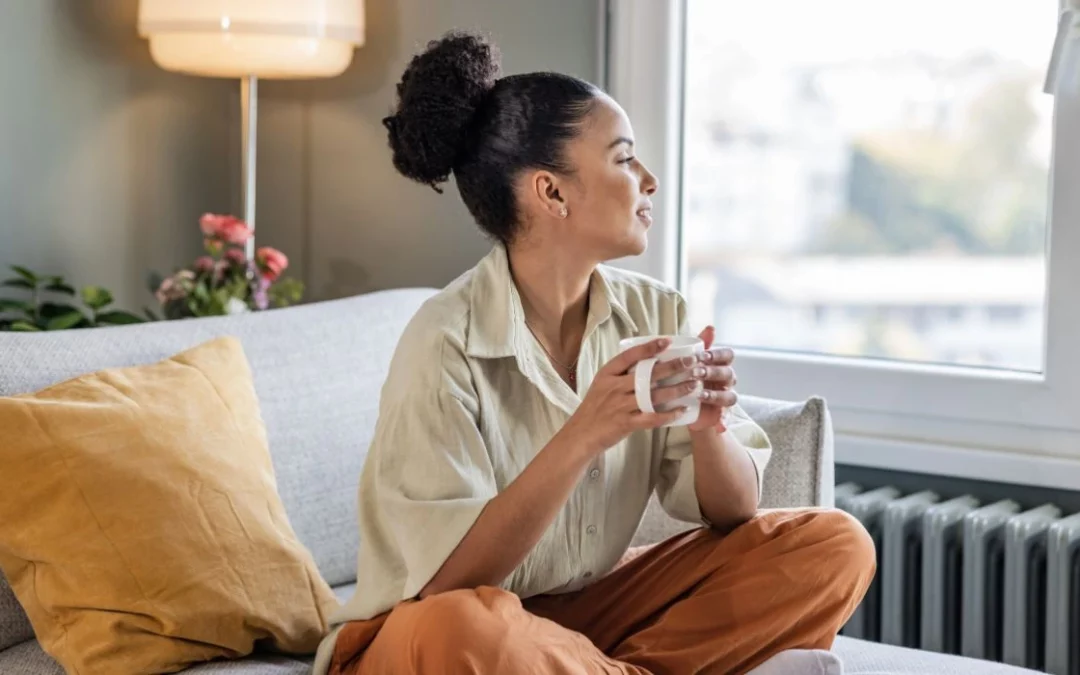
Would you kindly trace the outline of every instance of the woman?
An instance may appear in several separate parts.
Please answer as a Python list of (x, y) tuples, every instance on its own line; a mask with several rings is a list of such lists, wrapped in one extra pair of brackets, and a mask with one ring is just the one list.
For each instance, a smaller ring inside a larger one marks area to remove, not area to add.
[[(770, 446), (763, 432), (737, 407), (731, 350), (712, 347), (699, 359), (656, 367), (656, 380), (692, 370), (689, 384), (653, 389), (656, 404), (696, 392), (703, 404), (699, 421), (688, 427), (663, 428), (681, 412), (644, 414), (637, 409), (629, 369), (665, 348), (662, 339), (618, 354), (620, 338), (687, 333), (685, 304), (677, 292), (651, 279), (605, 267), (601, 262), (645, 251), (656, 179), (634, 155), (634, 133), (622, 108), (596, 88), (576, 78), (544, 72), (500, 78), (496, 48), (479, 36), (453, 32), (413, 59), (401, 79), (397, 111), (385, 120), (395, 165), (403, 175), (437, 189), (453, 173), (463, 201), (481, 228), (498, 242), (486, 258), (422, 307), (401, 338), (382, 394), (380, 415), (361, 481), (358, 591), (335, 621), (344, 624), (322, 645), (318, 669), (341, 675), (452, 673), (744, 673), (783, 649), (827, 647), (861, 598), (874, 572), (873, 543), (857, 523), (836, 511), (806, 510), (755, 513)], [(668, 514), (704, 526), (664, 542), (620, 565), (654, 488)], [(713, 330), (700, 334), (710, 348)]]

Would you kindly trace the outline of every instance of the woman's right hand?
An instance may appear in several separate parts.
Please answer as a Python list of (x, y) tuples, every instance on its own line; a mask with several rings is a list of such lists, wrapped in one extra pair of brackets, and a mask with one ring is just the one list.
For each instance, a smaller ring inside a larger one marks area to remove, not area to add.
[[(675, 420), (686, 411), (682, 407), (666, 412), (645, 413), (640, 410), (636, 401), (634, 368), (639, 361), (656, 356), (670, 345), (670, 340), (665, 338), (658, 339), (629, 349), (614, 357), (597, 372), (582, 402), (564, 427), (564, 431), (574, 434), (592, 454), (599, 454), (616, 445), (634, 431), (653, 429)], [(652, 398), (655, 406), (686, 396), (700, 387), (700, 383), (692, 379), (686, 382), (666, 387), (654, 388)], [(653, 381), (669, 377), (683, 370), (689, 370), (693, 364), (683, 364), (678, 360), (656, 364), (653, 374)]]

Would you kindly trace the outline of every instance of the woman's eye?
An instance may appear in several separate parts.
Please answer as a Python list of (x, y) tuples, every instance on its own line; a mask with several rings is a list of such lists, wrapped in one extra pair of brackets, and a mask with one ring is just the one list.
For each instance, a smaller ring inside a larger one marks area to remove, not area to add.
[(619, 163), (628, 163), (632, 162), (635, 158), (634, 156), (629, 156), (627, 157), (619, 160)]

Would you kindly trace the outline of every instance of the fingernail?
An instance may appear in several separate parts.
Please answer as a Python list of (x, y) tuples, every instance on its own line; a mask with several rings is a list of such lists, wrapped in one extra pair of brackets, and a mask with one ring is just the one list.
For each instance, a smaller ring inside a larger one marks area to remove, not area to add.
[(657, 343), (658, 348), (662, 349), (666, 349), (671, 344), (671, 340), (667, 338), (662, 338)]
[(692, 374), (694, 377), (701, 378), (705, 377), (706, 373), (706, 368), (698, 366), (693, 369)]
[(702, 360), (705, 362), (711, 362), (713, 359), (713, 355), (711, 351), (705, 351), (702, 355)]

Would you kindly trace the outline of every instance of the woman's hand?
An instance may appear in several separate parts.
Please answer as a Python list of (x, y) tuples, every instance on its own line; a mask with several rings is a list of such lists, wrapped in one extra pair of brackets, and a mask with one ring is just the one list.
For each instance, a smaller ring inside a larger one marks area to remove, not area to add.
[(701, 399), (701, 411), (698, 420), (687, 428), (692, 432), (714, 429), (721, 433), (726, 430), (723, 421), (723, 414), (725, 409), (735, 405), (738, 398), (734, 388), (738, 380), (733, 367), (734, 353), (730, 348), (711, 348), (715, 338), (715, 329), (711, 325), (699, 334), (705, 345), (705, 351), (699, 355), (698, 364), (693, 367), (692, 375), (695, 380), (703, 383), (703, 388), (699, 395)]
[[(616, 445), (634, 431), (656, 428), (675, 420), (686, 411), (682, 407), (666, 412), (644, 413), (639, 410), (635, 395), (634, 367), (640, 361), (657, 355), (669, 346), (669, 340), (661, 338), (620, 353), (598, 371), (578, 409), (563, 428), (563, 432), (574, 434), (585, 442), (585, 446), (591, 454), (599, 454)], [(690, 380), (680, 384), (652, 389), (654, 406), (685, 396), (702, 386), (696, 380)], [(671, 364), (659, 364), (654, 368), (653, 381), (669, 376), (679, 362)]]

